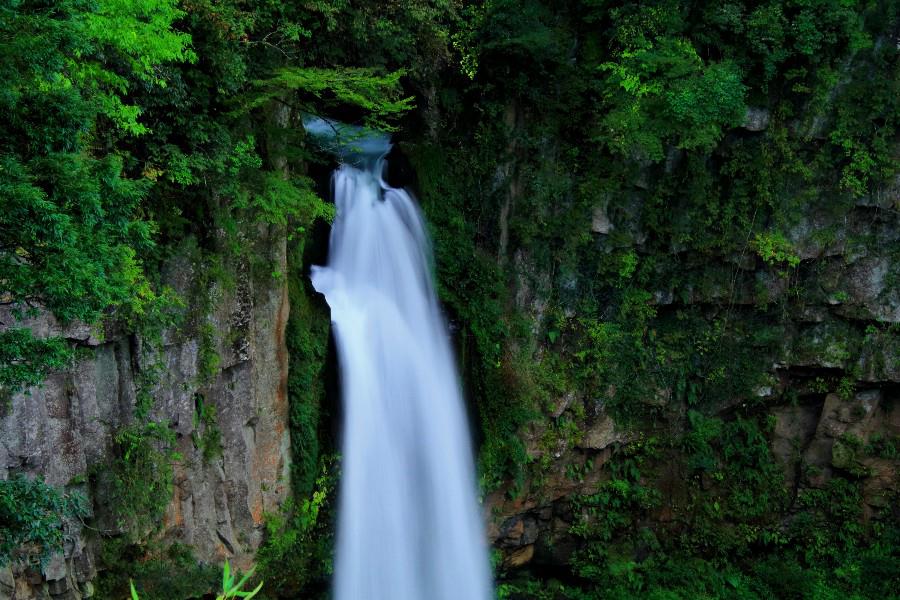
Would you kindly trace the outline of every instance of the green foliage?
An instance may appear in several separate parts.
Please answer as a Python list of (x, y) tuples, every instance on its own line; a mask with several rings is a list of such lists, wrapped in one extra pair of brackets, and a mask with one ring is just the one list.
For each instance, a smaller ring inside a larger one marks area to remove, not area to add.
[(639, 520), (644, 513), (660, 505), (659, 491), (642, 484), (641, 468), (647, 460), (658, 455), (657, 440), (651, 438), (632, 443), (621, 451), (620, 460), (614, 467), (612, 478), (599, 486), (596, 494), (579, 496), (572, 499), (572, 510), (577, 517), (570, 533), (585, 542), (572, 557), (572, 566), (576, 575), (588, 580), (601, 580), (610, 575), (617, 576), (616, 570), (622, 566), (615, 554), (619, 551), (612, 543), (615, 537), (625, 534), (640, 536)]
[(857, 546), (863, 531), (861, 497), (858, 483), (841, 478), (836, 478), (829, 481), (825, 489), (807, 489), (799, 493), (798, 500), (799, 505), (807, 510), (793, 525), (793, 533), (800, 542), (804, 552), (804, 558), (811, 563), (838, 564), (843, 556)]
[(121, 428), (113, 438), (115, 460), (108, 470), (96, 474), (101, 481), (108, 482), (108, 507), (115, 520), (117, 528), (130, 540), (136, 542), (143, 540), (148, 534), (159, 528), (163, 514), (172, 494), (173, 476), (173, 464), (182, 458), (174, 449), (175, 434), (166, 423), (147, 422), (135, 424)]
[(67, 520), (83, 518), (88, 513), (84, 497), (78, 493), (67, 494), (47, 484), (41, 479), (31, 479), (15, 474), (12, 478), (0, 481), (0, 566), (5, 566), (14, 561), (44, 566), (53, 553), (62, 552)]
[(750, 396), (755, 388), (763, 383), (767, 356), (774, 352), (777, 330), (754, 325), (754, 318), (746, 316), (741, 320), (699, 314), (696, 310), (680, 310), (659, 314), (649, 292), (629, 286), (612, 296), (605, 321), (585, 315), (567, 324), (567, 333), (577, 340), (572, 368), (579, 386), (603, 399), (605, 409), (623, 424), (633, 424), (662, 413), (674, 404), (683, 402), (689, 407), (711, 406), (723, 398)]
[[(171, 62), (194, 61), (197, 57), (190, 49), (191, 39), (189, 35), (172, 30), (173, 23), (185, 15), (174, 0), (156, 0), (149, 2), (130, 0), (99, 0), (91, 10), (85, 11), (77, 21), (77, 32), (86, 43), (84, 47), (76, 49), (73, 62), (68, 65), (72, 82), (92, 94), (95, 106), (123, 132), (133, 135), (143, 135), (150, 130), (138, 120), (142, 112), (140, 106), (124, 104), (123, 100), (131, 84), (128, 78), (121, 75), (122, 66), (128, 69), (133, 80), (165, 88), (167, 80), (159, 74), (160, 66)], [(102, 56), (104, 60), (117, 65), (115, 70), (84, 58), (92, 54)]]
[(159, 76), (157, 69), (159, 65), (169, 62), (196, 61), (196, 54), (190, 50), (191, 40), (190, 35), (172, 30), (173, 23), (184, 16), (185, 12), (177, 7), (177, 3), (171, 0), (156, 0), (140, 2), (133, 0), (99, 0), (94, 11), (86, 13), (80, 23), (82, 35), (93, 41), (100, 48), (109, 48), (121, 53), (134, 73), (141, 79), (164, 86), (167, 81)]
[(895, 460), (900, 459), (900, 436), (885, 436), (878, 434), (870, 436), (870, 437), (865, 449), (866, 454), (870, 456), (875, 456), (891, 460)]
[(325, 366), (327, 355), (330, 321), (326, 308), (314, 299), (306, 273), (307, 265), (303, 258), (305, 239), (294, 240), (289, 256), (290, 271), (287, 283), (291, 309), (286, 332), (286, 344), (289, 352), (288, 395), (290, 414), (292, 457), (291, 483), (296, 497), (306, 497), (312, 493), (320, 474), (320, 461), (324, 445), (320, 438), (326, 437), (321, 431), (323, 423), (327, 422), (327, 412), (322, 406), (325, 396)]
[(201, 383), (208, 384), (219, 374), (221, 358), (218, 354), (216, 348), (216, 329), (213, 323), (207, 321), (200, 324), (198, 335), (198, 352), (197, 356), (198, 376)]
[(326, 597), (329, 578), (332, 572), (334, 501), (334, 493), (338, 475), (337, 462), (333, 456), (324, 459), (313, 489), (304, 499), (286, 503), (281, 514), (266, 514), (266, 539), (257, 556), (260, 576), (282, 595), (310, 597)]
[(766, 434), (768, 423), (760, 424), (757, 419), (738, 418), (725, 423), (691, 411), (689, 418), (691, 429), (684, 439), (694, 483), (684, 515), (690, 524), (680, 541), (683, 548), (705, 556), (742, 557), (757, 547), (779, 548), (787, 542), (777, 519), (787, 508), (788, 496), (784, 486), (784, 470), (772, 454)]
[(331, 69), (286, 67), (279, 70), (269, 79), (255, 81), (253, 85), (258, 91), (247, 104), (247, 108), (255, 108), (293, 92), (299, 95), (299, 109), (305, 112), (351, 106), (363, 111), (368, 125), (375, 128), (390, 130), (389, 122), (413, 108), (411, 97), (401, 97), (400, 78), (405, 73), (398, 71), (382, 75), (370, 68), (344, 69)]
[[(253, 590), (245, 590), (256, 568), (250, 568), (241, 578), (237, 579), (238, 574), (231, 571), (231, 567), (226, 560), (222, 570), (222, 592), (216, 596), (216, 600), (233, 600), (237, 598), (252, 598), (257, 595), (262, 588), (262, 581)], [(168, 592), (170, 596), (157, 596), (151, 587), (151, 593), (143, 593), (144, 600), (154, 600), (154, 598), (174, 598), (176, 593), (181, 598), (185, 598), (183, 590), (175, 590), (169, 586)], [(138, 591), (142, 586), (135, 586), (132, 580), (128, 585), (132, 600), (141, 600)]]
[(197, 393), (194, 397), (195, 403), (192, 437), (195, 447), (200, 449), (204, 460), (207, 463), (221, 455), (223, 450), (220, 431), (218, 427), (216, 406), (207, 403), (202, 394)]
[[(573, 534), (583, 541), (570, 558), (573, 577), (562, 581), (535, 579), (511, 573), (499, 587), (499, 597), (595, 600), (602, 598), (746, 598), (872, 598), (889, 597), (900, 576), (900, 559), (895, 544), (899, 531), (887, 510), (866, 523), (861, 518), (860, 484), (837, 477), (823, 488), (802, 489), (793, 508), (784, 485), (784, 472), (771, 453), (767, 436), (769, 424), (754, 418), (738, 418), (728, 421), (691, 411), (685, 435), (669, 442), (649, 439), (623, 447), (604, 468), (610, 477), (598, 485), (596, 493), (572, 498)], [(680, 477), (687, 474), (686, 494), (671, 487), (671, 476)], [(653, 518), (660, 510), (671, 515), (662, 521)], [(790, 510), (800, 510), (784, 521)], [(660, 480), (670, 480), (662, 489)]]
[(126, 598), (132, 585), (144, 600), (165, 600), (199, 598), (212, 593), (221, 580), (221, 575), (217, 566), (198, 563), (189, 547), (181, 543), (136, 545), (123, 537), (103, 539), (100, 555), (104, 569), (96, 580), (97, 596), (104, 598)]
[(132, 219), (146, 187), (144, 183), (121, 179), (122, 161), (116, 157), (99, 161), (75, 154), (54, 153), (25, 164), (9, 155), (0, 158), (4, 175), (0, 190), (0, 201), (4, 206), (2, 227), (5, 250), (0, 260), (3, 277), (3, 293), (9, 296), (9, 302), (25, 306), (43, 305), (64, 321), (77, 319), (93, 323), (108, 306), (131, 306), (138, 311), (146, 300), (143, 296), (146, 283), (134, 248), (149, 247), (151, 230), (148, 223)]
[(610, 149), (621, 154), (643, 156), (655, 161), (664, 159), (665, 143), (670, 142), (683, 149), (711, 149), (722, 136), (724, 130), (739, 124), (745, 113), (744, 97), (745, 90), (738, 67), (729, 61), (705, 65), (690, 42), (683, 39), (660, 38), (653, 43), (642, 37), (639, 43), (628, 44), (615, 61), (601, 64), (599, 68), (607, 74), (602, 83), (603, 96), (612, 109), (600, 120), (598, 139), (609, 145)]
[(757, 254), (769, 265), (785, 265), (792, 268), (796, 268), (800, 263), (800, 258), (796, 255), (790, 242), (781, 234), (777, 232), (768, 232), (766, 233), (757, 233), (754, 238), (751, 245)]
[[(251, 569), (235, 583), (236, 574), (230, 572), (229, 563), (226, 561), (223, 568), (222, 585), (222, 593), (216, 596), (216, 600), (232, 600), (236, 598), (251, 599), (261, 590), (263, 584), (261, 581), (253, 590), (244, 591), (244, 587), (252, 577), (255, 567)], [(135, 595), (132, 587), (133, 596)]]
[(264, 173), (247, 196), (239, 196), (233, 206), (238, 209), (248, 209), (257, 215), (257, 220), (274, 225), (286, 226), (290, 223), (302, 227), (307, 226), (320, 218), (330, 222), (334, 217), (334, 205), (325, 203), (314, 191), (312, 179), (296, 175), (288, 179), (273, 173)]
[[(452, 41), (467, 82), (438, 98), (446, 125), (438, 141), (412, 148), (423, 206), (434, 229), (437, 276), (442, 299), (458, 323), (462, 362), (481, 423), (480, 465), (485, 489), (519, 478), (527, 459), (517, 433), (560, 384), (595, 398), (622, 423), (661, 417), (671, 405), (711, 406), (727, 398), (754, 398), (778, 349), (780, 310), (763, 315), (732, 308), (745, 283), (735, 257), (758, 256), (792, 284), (800, 267), (799, 252), (785, 237), (846, 164), (845, 153), (826, 140), (844, 114), (867, 133), (847, 143), (895, 135), (896, 106), (887, 90), (896, 88), (896, 50), (871, 42), (896, 20), (893, 3), (789, 2), (738, 2), (715, 8), (673, 0), (632, 5), (589, 1), (566, 7), (538, 1), (498, 1), (465, 8)], [(550, 338), (554, 353), (570, 353), (575, 364), (535, 358), (531, 331), (519, 337), (520, 318), (528, 322), (529, 293), (549, 305), (551, 317), (524, 326)], [(871, 154), (881, 157), (863, 187), (871, 193), (895, 162), (888, 143)], [(600, 205), (612, 226), (593, 237), (587, 226)], [(758, 117), (765, 131), (740, 130), (750, 106)], [(852, 204), (843, 196), (828, 204), (836, 215), (845, 214)], [(731, 308), (705, 312), (680, 306), (705, 302)], [(656, 305), (669, 289), (674, 297), (674, 311)], [(770, 304), (769, 290), (760, 290), (760, 303)], [(521, 291), (525, 300), (509, 298), (508, 289)], [(870, 129), (869, 122), (885, 123), (886, 131)], [(508, 244), (497, 244), (508, 225)]]
[[(171, 32), (172, 22), (182, 14), (171, 0), (147, 3), (130, 0), (110, 0), (91, 4), (67, 1), (48, 6), (17, 2), (3, 8), (0, 72), (5, 84), (0, 95), (0, 125), (6, 133), (0, 147), (0, 233), (0, 295), (19, 315), (44, 308), (64, 322), (78, 319), (94, 325), (109, 308), (117, 308), (125, 318), (150, 312), (160, 299), (147, 281), (139, 254), (152, 248), (153, 226), (139, 206), (149, 187), (147, 180), (126, 176), (123, 156), (96, 143), (97, 132), (105, 118), (134, 135), (147, 130), (137, 119), (141, 109), (125, 103), (130, 75), (142, 77), (147, 86), (158, 86), (162, 80), (153, 73), (165, 62), (190, 58), (188, 36)], [(59, 360), (31, 361), (30, 373), (14, 368), (3, 368), (8, 375), (17, 371), (19, 378), (5, 382), (12, 392), (21, 385), (32, 385), (45, 370), (58, 367)], [(59, 358), (62, 348), (47, 346)], [(116, 55), (128, 60), (126, 66), (115, 60)]]
[(650, 303), (650, 295), (644, 291), (631, 288), (623, 292), (619, 319), (603, 321), (583, 316), (578, 324), (585, 338), (574, 355), (578, 362), (578, 372), (581, 382), (601, 391), (612, 400), (609, 407), (615, 412), (623, 403), (627, 410), (637, 411), (638, 404), (652, 405), (664, 385), (651, 376), (644, 382), (632, 380), (631, 374), (635, 372), (659, 373), (659, 368), (653, 366), (657, 359), (652, 346), (650, 322), (656, 315), (656, 310)]
[(23, 328), (13, 328), (0, 332), (0, 401), (7, 400), (15, 393), (27, 387), (40, 384), (48, 371), (65, 369), (71, 363), (74, 357), (73, 351), (63, 339), (56, 337), (41, 339), (34, 338), (31, 330)]

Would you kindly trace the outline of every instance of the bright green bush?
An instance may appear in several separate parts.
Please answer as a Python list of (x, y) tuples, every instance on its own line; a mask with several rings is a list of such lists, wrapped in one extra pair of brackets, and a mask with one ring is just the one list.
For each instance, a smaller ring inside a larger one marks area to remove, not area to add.
[(63, 545), (66, 521), (80, 519), (88, 514), (84, 496), (76, 493), (66, 494), (38, 479), (31, 479), (16, 474), (12, 478), (0, 481), (0, 567), (15, 562), (46, 564), (52, 554), (63, 551)]

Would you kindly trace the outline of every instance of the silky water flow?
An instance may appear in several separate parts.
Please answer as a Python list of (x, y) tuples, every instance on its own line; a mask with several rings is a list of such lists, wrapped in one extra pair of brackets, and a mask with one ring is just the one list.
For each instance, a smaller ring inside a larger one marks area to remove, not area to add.
[[(475, 479), (465, 412), (447, 328), (437, 300), (431, 271), (432, 257), (426, 226), (415, 202), (406, 190), (389, 187), (382, 175), (390, 145), (386, 135), (367, 133), (355, 136), (351, 151), (334, 136), (329, 136), (345, 162), (332, 175), (336, 216), (331, 234), (327, 267), (312, 267), (312, 285), (328, 299), (338, 352), (344, 407), (341, 479), (335, 562), (334, 597), (338, 600), (488, 600), (493, 594), (485, 536), (476, 495)], [(312, 134), (336, 130), (332, 121), (307, 121), (307, 127)]]

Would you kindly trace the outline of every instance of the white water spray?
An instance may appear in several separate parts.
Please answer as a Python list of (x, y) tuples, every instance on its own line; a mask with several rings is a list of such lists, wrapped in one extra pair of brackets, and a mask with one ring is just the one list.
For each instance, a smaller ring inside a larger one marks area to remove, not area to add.
[[(446, 326), (437, 301), (431, 274), (431, 251), (425, 225), (413, 199), (405, 190), (388, 187), (382, 177), (384, 158), (391, 146), (385, 135), (360, 137), (350, 153), (356, 166), (345, 164), (334, 172), (333, 185), (337, 214), (331, 235), (328, 267), (313, 267), (313, 286), (327, 297), (337, 343), (345, 412), (342, 454), (342, 474), (335, 565), (335, 600), (488, 600), (492, 595), (487, 549), (478, 505), (466, 418)], [(319, 120), (306, 125), (312, 134), (316, 127), (335, 129), (334, 123)]]

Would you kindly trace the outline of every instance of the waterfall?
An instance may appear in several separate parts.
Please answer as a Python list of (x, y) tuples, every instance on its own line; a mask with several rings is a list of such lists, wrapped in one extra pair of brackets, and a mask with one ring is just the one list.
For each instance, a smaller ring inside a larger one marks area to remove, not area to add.
[[(355, 143), (339, 145), (345, 163), (332, 175), (337, 216), (331, 233), (328, 266), (312, 268), (313, 286), (327, 297), (338, 349), (344, 407), (341, 480), (336, 544), (334, 596), (336, 600), (488, 600), (493, 594), (484, 530), (476, 497), (475, 477), (465, 413), (446, 324), (437, 301), (431, 270), (432, 255), (425, 223), (409, 192), (391, 187), (381, 177), (390, 143), (384, 135), (359, 134)], [(306, 126), (312, 134), (322, 119)]]

